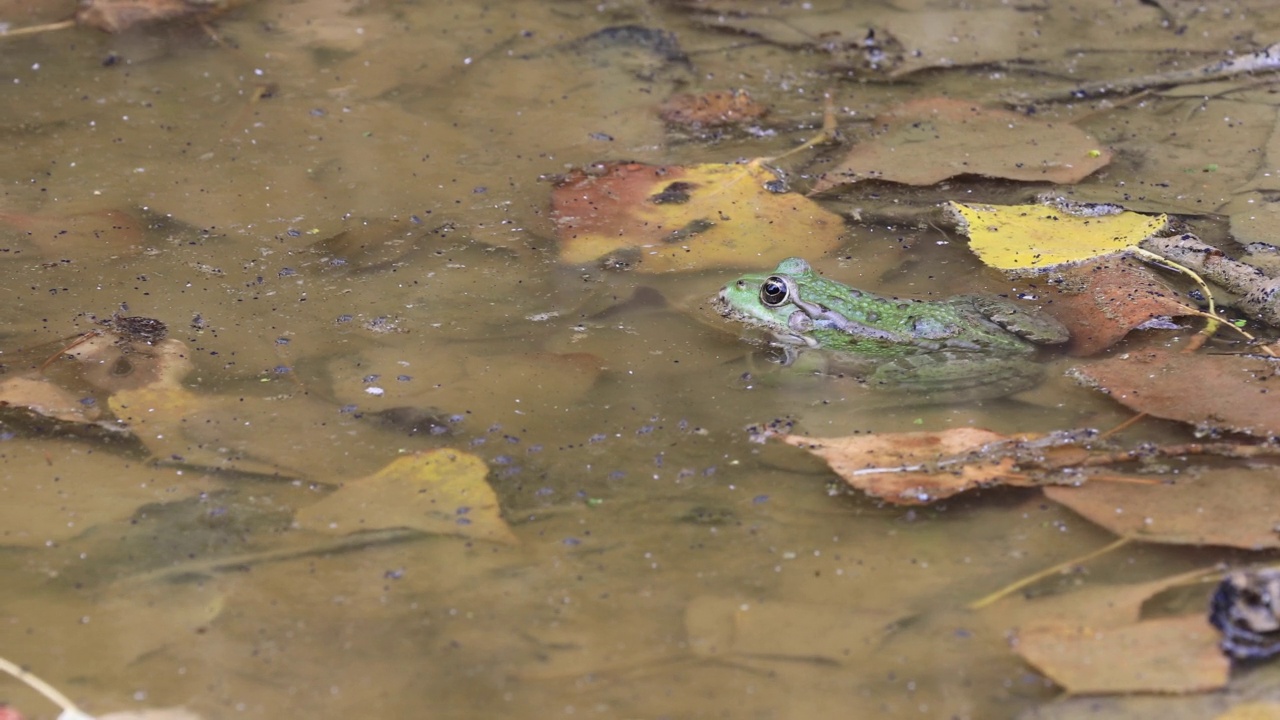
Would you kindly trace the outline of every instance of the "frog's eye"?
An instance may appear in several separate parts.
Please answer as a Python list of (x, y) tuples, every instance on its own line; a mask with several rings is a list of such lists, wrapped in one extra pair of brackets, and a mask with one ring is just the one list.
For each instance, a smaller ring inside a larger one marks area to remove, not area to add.
[(769, 307), (777, 307), (783, 304), (787, 301), (789, 292), (787, 283), (784, 278), (777, 276), (771, 276), (762, 283), (760, 290), (760, 297), (763, 304)]

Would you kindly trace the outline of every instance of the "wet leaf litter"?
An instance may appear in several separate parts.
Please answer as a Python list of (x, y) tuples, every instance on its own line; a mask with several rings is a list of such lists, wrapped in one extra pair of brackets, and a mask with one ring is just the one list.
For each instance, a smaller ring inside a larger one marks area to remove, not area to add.
[[(127, 416), (125, 427), (134, 439), (150, 436), (147, 446), (155, 459), (188, 461), (197, 466), (221, 465), (233, 471), (258, 471), (290, 479), (320, 480), (317, 494), (330, 493), (327, 497), (338, 499), (346, 489), (354, 489), (359, 485), (379, 477), (381, 471), (376, 469), (343, 475), (339, 478), (322, 474), (324, 470), (303, 464), (295, 457), (271, 454), (258, 448), (252, 454), (232, 456), (210, 452), (205, 439), (188, 437), (182, 419), (204, 415), (204, 419), (212, 416), (243, 421), (249, 415), (229, 408), (240, 406), (239, 397), (227, 397), (219, 393), (202, 391), (191, 377), (179, 378), (172, 384), (141, 379), (141, 387), (112, 387), (98, 391), (100, 400), (95, 406), (84, 406), (78, 402), (81, 395), (46, 378), (33, 374), (13, 389), (13, 405), (21, 407), (28, 416), (86, 428), (102, 420), (102, 413)], [(1083, 309), (1077, 309), (1070, 313), (1070, 322), (1064, 320), (1080, 338), (1088, 336), (1089, 343), (1074, 347), (1073, 354), (1088, 360), (1079, 372), (1088, 373), (1089, 366), (1100, 365), (1089, 357), (1114, 347), (1119, 343), (1139, 342), (1139, 336), (1150, 337), (1162, 333), (1171, 338), (1187, 337), (1191, 325), (1199, 320), (1189, 320), (1197, 311), (1181, 290), (1174, 290), (1176, 284), (1169, 280), (1169, 275), (1158, 275), (1145, 268), (1143, 273), (1124, 271), (1114, 273), (1120, 277), (1103, 278), (1102, 266), (1117, 259), (1104, 259), (1086, 269), (1061, 270), (1061, 286), (1070, 286), (1070, 290), (1062, 293), (1051, 293), (1053, 310), (1059, 309), (1060, 304), (1065, 305), (1069, 298), (1079, 299)], [(778, 649), (782, 655), (792, 659), (805, 656), (805, 650), (812, 651), (812, 656), (840, 663), (841, 643), (861, 642), (877, 638), (876, 633), (850, 630), (850, 634), (823, 643), (823, 623), (838, 624), (844, 616), (837, 612), (820, 612), (802, 602), (777, 606), (771, 614), (750, 615), (741, 610), (741, 603), (725, 597), (722, 603), (709, 601), (697, 606), (690, 605), (690, 634), (704, 642), (700, 647), (707, 657), (713, 657), (714, 651), (707, 648), (718, 647), (724, 637), (731, 637), (734, 651), (740, 656), (758, 662), (767, 659), (771, 646), (778, 647), (771, 640), (778, 626), (786, 621), (788, 612), (813, 611), (814, 623), (806, 625), (805, 633), (797, 633), (794, 641)], [(687, 217), (675, 216), (658, 220), (637, 220), (633, 217), (612, 228), (614, 232), (631, 233), (631, 226), (647, 222), (657, 224), (662, 222), (664, 231), (669, 231), (656, 241), (651, 238), (645, 241), (646, 245), (629, 246), (625, 245), (609, 246), (598, 252), (592, 250), (566, 256), (565, 265), (606, 265), (613, 269), (632, 267), (643, 269), (647, 260), (654, 269), (662, 269), (661, 263), (652, 263), (653, 258), (645, 258), (645, 252), (657, 257), (665, 251), (699, 254), (693, 243), (710, 230), (709, 226), (717, 222), (726, 223), (719, 214), (702, 207), (698, 212)], [(892, 55), (894, 46), (912, 46), (920, 44), (922, 35), (910, 35), (909, 28), (900, 22), (884, 24), (874, 42), (863, 35), (843, 37), (844, 42), (832, 42), (830, 37), (825, 39), (837, 53), (861, 62), (863, 67), (872, 68), (883, 62), (885, 67), (903, 59), (881, 54), (886, 53)], [(1140, 684), (1132, 678), (1109, 685), (1098, 684), (1097, 679), (1080, 679), (1064, 670), (1052, 670), (1052, 662), (1042, 658), (1049, 653), (1042, 650), (1036, 665), (1070, 691), (1078, 693), (1099, 692), (1167, 692), (1175, 685), (1171, 683)], [(711, 252), (708, 245), (707, 263), (678, 267), (675, 259), (669, 269), (715, 270), (722, 266), (748, 264), (755, 266), (768, 266), (773, 264), (758, 258), (772, 258), (773, 247), (760, 243), (747, 246), (735, 246), (726, 240), (722, 251)], [(1208, 410), (1199, 409), (1175, 419), (1211, 433), (1252, 432), (1257, 438), (1266, 438), (1268, 434), (1265, 418), (1259, 419), (1249, 415), (1242, 418), (1219, 418), (1210, 404)], [(381, 524), (381, 514), (372, 510), (360, 500), (365, 509), (350, 516), (326, 515), (322, 518), (312, 518), (306, 514), (306, 507), (299, 511), (307, 521), (307, 530), (313, 525), (327, 529), (332, 525), (335, 532), (342, 532), (343, 525)], [(835, 272), (837, 255), (846, 254), (838, 239), (835, 243), (812, 250), (805, 247), (801, 251), (790, 245), (777, 251), (787, 255), (809, 255), (815, 264), (822, 265), (829, 272)], [(1095, 383), (1098, 387), (1107, 388), (1114, 396), (1151, 395), (1156, 388), (1133, 384), (1133, 389), (1129, 389), (1130, 378), (1117, 379), (1109, 375)], [(394, 377), (394, 373), (383, 372), (384, 380), (360, 381), (364, 378), (359, 369), (362, 363), (348, 363), (343, 377), (361, 378), (352, 381), (353, 393), (365, 392), (367, 388), (389, 386), (385, 378)], [(1091, 651), (1085, 650), (1085, 637), (1081, 635), (1050, 633), (1042, 644), (1058, 643), (1067, 648), (1064, 654), (1069, 656)], [(503, 387), (520, 388), (520, 378), (525, 369), (537, 369), (553, 355), (537, 357), (517, 355), (507, 355), (514, 365), (519, 356), (525, 360), (520, 369), (501, 376), (512, 380)], [(680, 205), (682, 190), (691, 197), (695, 194), (680, 186), (672, 187), (667, 186), (648, 188), (641, 194), (647, 199), (673, 200), (672, 205)], [(725, 27), (737, 23), (736, 31), (765, 35), (759, 28), (765, 25), (759, 18), (748, 18), (749, 12), (735, 15), (726, 15)], [(1216, 372), (1210, 365), (1189, 368), (1185, 373), (1176, 374), (1158, 382), (1162, 384), (1194, 384), (1207, 373)], [(745, 181), (766, 186), (770, 193), (781, 189), (782, 175), (769, 170), (768, 174), (745, 174)], [(722, 634), (721, 617), (715, 612), (729, 610), (743, 615), (741, 621), (733, 626), (737, 634), (727, 635)], [(925, 59), (915, 61), (919, 68), (926, 60), (932, 68), (950, 68), (946, 60), (936, 53), (925, 53)], [(797, 42), (807, 42), (814, 47), (823, 43), (821, 32), (796, 32)], [(1248, 372), (1254, 376), (1249, 385), (1256, 389), (1265, 379), (1266, 359)], [(259, 404), (259, 414), (252, 417), (256, 424), (275, 416), (288, 415), (290, 411), (277, 415), (265, 408), (271, 405), (284, 405), (281, 401), (271, 404)], [(973, 32), (958, 21), (966, 15), (958, 14), (948, 18), (947, 28), (953, 31), (962, 31), (956, 37), (964, 38), (966, 32)], [(1151, 300), (1151, 304), (1132, 310), (1120, 301), (1140, 294)], [(980, 477), (977, 483), (982, 494), (976, 502), (982, 502), (999, 492), (989, 486), (986, 477)], [(123, 353), (124, 365), (118, 365), (115, 360), (104, 364), (106, 369), (123, 369), (128, 365), (138, 366), (138, 357)], [(1233, 438), (1234, 446), (1224, 442), (1224, 449), (1243, 453), (1252, 441), (1248, 438)], [(1080, 488), (1064, 488), (1064, 492), (1080, 491), (1079, 496), (1093, 487), (1111, 487), (1099, 482), (1091, 482)], [(1214, 389), (1233, 399), (1242, 397), (1243, 392), (1231, 392), (1231, 388), (1214, 387), (1205, 395), (1212, 395)], [(1099, 650), (1102, 655), (1133, 652), (1134, 645), (1121, 643), (1121, 650)], [(379, 356), (380, 366), (394, 366), (394, 352), (387, 352)], [(477, 489), (485, 482), (485, 475), (477, 473), (462, 473), (463, 477), (475, 480)], [(1148, 531), (1153, 524), (1164, 528), (1166, 512), (1161, 512), (1160, 516), (1151, 515), (1152, 523), (1147, 523)], [(1197, 530), (1192, 530), (1189, 543), (1196, 544), (1218, 537), (1193, 534)], [(591, 364), (589, 359), (581, 361), (559, 354), (564, 363), (585, 366)], [(86, 356), (103, 350), (99, 343), (91, 343), (82, 349)], [(992, 43), (981, 45), (988, 54), (999, 53), (997, 49), (1005, 45)], [(459, 510), (469, 507), (470, 500), (452, 500), (454, 509)], [(1170, 358), (1161, 355), (1152, 360), (1145, 360), (1138, 364), (1148, 368), (1144, 363), (1161, 363)], [(1140, 539), (1151, 537), (1154, 533), (1143, 535), (1140, 529), (1125, 529)], [(791, 232), (787, 229), (772, 228), (778, 237), (791, 237)], [(651, 168), (676, 167), (662, 164), (664, 160), (655, 160), (652, 164), (644, 163)], [(475, 366), (485, 362), (484, 355), (477, 351), (473, 359)], [(1104, 331), (1093, 332), (1093, 328), (1101, 328), (1103, 315), (1110, 321)], [(899, 462), (901, 466), (930, 463), (934, 460)], [(773, 214), (770, 219), (784, 225), (785, 215)], [(454, 512), (453, 520), (465, 518), (472, 510), (460, 513)], [(880, 619), (897, 617), (892, 611), (884, 615), (870, 614)], [(679, 167), (702, 169), (703, 165), (689, 163)], [(998, 438), (988, 438), (989, 442), (978, 443), (980, 448), (998, 441)], [(471, 456), (464, 451), (449, 449), (460, 457)], [(1138, 346), (1138, 353), (1152, 350), (1151, 346)], [(637, 70), (642, 73), (650, 71), (642, 62)], [(485, 505), (498, 506), (497, 495), (492, 502), (485, 500)], [(1195, 682), (1182, 685), (1183, 689), (1199, 687)], [(494, 433), (489, 442), (499, 442), (500, 434)], [(895, 65), (894, 73), (906, 72), (901, 65)], [(1037, 292), (1042, 292), (1048, 283), (1038, 283)], [(975, 61), (981, 60), (977, 55), (967, 55), (963, 57)], [(1152, 647), (1170, 648), (1142, 639)], [(1153, 471), (1148, 479), (1165, 477)], [(391, 524), (402, 523), (412, 527), (408, 521), (393, 520)], [(163, 355), (160, 351), (173, 345), (148, 351)], [(490, 378), (502, 374), (496, 371), (484, 376)], [(1144, 211), (1154, 214), (1159, 210), (1147, 207)], [(32, 456), (32, 464), (38, 464), (40, 457)], [(711, 178), (709, 184), (720, 184), (719, 179)], [(406, 480), (404, 486), (412, 488), (416, 485)], [(695, 179), (705, 179), (703, 174), (695, 173)], [(846, 218), (838, 218), (837, 224), (845, 224)], [(1233, 348), (1226, 346), (1230, 350), (1243, 350), (1244, 346)], [(164, 436), (166, 443), (161, 443), (157, 436)], [(1166, 489), (1161, 483), (1152, 489)], [(445, 514), (437, 520), (447, 520), (449, 515)], [(475, 387), (483, 386), (485, 380), (480, 380)], [(973, 50), (973, 45), (966, 45), (965, 50)], [(748, 195), (748, 201), (754, 201), (754, 195)], [(296, 410), (298, 406), (293, 404), (288, 410)], [(452, 535), (442, 528), (439, 533)], [(857, 625), (863, 630), (871, 625)], [(339, 275), (343, 270), (335, 270), (334, 275)], [(803, 190), (804, 182), (796, 183)], [(1242, 405), (1248, 408), (1249, 402), (1244, 401)], [(1059, 278), (1055, 277), (1053, 284), (1059, 283)], [(1151, 415), (1157, 415), (1162, 410), (1156, 410)], [(383, 462), (393, 462), (385, 456)], [(775, 110), (770, 117), (778, 117)], [(736, 153), (725, 155), (731, 159)], [(822, 201), (815, 201), (821, 209)], [(657, 206), (663, 202), (649, 202)], [(1137, 505), (1140, 501), (1135, 501), (1129, 505)], [(783, 495), (776, 490), (773, 495)], [(721, 114), (733, 114), (726, 110)], [(1203, 357), (1199, 354), (1187, 357)], [(1204, 645), (1198, 641), (1197, 648)], [(609, 378), (607, 369), (604, 378)], [(907, 58), (918, 58), (918, 54)], [(64, 372), (56, 368), (55, 373)], [(392, 505), (403, 505), (398, 501)]]

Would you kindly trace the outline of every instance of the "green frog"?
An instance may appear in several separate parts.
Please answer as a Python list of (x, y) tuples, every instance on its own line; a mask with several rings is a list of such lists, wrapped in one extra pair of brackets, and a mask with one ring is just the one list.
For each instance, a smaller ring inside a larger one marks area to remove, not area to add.
[(784, 349), (783, 364), (790, 364), (811, 349), (827, 362), (824, 371), (852, 375), (871, 387), (927, 393), (932, 400), (943, 402), (1003, 396), (1029, 388), (1040, 380), (1043, 368), (1033, 360), (1039, 345), (1063, 343), (1070, 338), (1066, 328), (1053, 318), (1026, 310), (1015, 303), (999, 297), (965, 295), (934, 301), (887, 297), (862, 291), (818, 275), (803, 258), (783, 260), (772, 272), (745, 275), (722, 288), (713, 303), (723, 317), (766, 331), (770, 345)]

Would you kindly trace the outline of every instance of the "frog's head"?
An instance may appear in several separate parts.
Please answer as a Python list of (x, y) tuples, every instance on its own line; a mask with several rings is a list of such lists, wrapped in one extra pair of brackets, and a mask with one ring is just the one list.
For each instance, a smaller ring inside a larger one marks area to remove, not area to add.
[(724, 286), (713, 300), (716, 310), (725, 318), (771, 331), (777, 340), (807, 344), (796, 334), (803, 329), (795, 326), (794, 320), (807, 317), (793, 302), (798, 298), (799, 288), (813, 277), (813, 272), (808, 263), (800, 258), (790, 258), (783, 261), (771, 272), (744, 275)]

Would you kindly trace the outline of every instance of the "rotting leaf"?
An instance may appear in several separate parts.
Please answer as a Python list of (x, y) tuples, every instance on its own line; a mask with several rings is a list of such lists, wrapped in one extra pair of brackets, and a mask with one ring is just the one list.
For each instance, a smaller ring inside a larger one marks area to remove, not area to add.
[(663, 120), (669, 124), (694, 129), (721, 127), (759, 119), (768, 113), (768, 108), (754, 100), (745, 90), (715, 91), (697, 95), (685, 93), (673, 95), (664, 102), (659, 112)]
[(559, 183), (551, 194), (562, 263), (579, 264), (608, 260), (614, 256), (637, 262), (637, 269), (646, 273), (774, 264), (791, 255), (819, 255), (836, 247), (843, 230), (842, 218), (807, 198), (785, 191), (779, 178), (759, 160), (741, 164), (705, 164), (685, 167), (622, 163), (600, 165), (598, 172), (575, 171)]
[(186, 344), (176, 339), (163, 340), (153, 344), (142, 342), (126, 342), (124, 337), (114, 332), (104, 332), (76, 344), (64, 353), (80, 362), (80, 379), (105, 392), (117, 392), (150, 388), (178, 388), (181, 382), (194, 368)]
[(1280, 497), (1276, 492), (1275, 470), (1232, 468), (1220, 468), (1178, 475), (1175, 482), (1153, 485), (1089, 482), (1076, 487), (1044, 487), (1046, 496), (1115, 534), (1141, 541), (1173, 544), (1216, 545), (1258, 550), (1280, 548), (1280, 535), (1275, 531), (1280, 515)]
[[(1268, 444), (1210, 443), (1189, 443), (1154, 446), (1145, 444), (1129, 449), (1092, 446), (1096, 431), (1072, 430), (1041, 434), (1002, 435), (978, 428), (958, 428), (937, 432), (890, 433), (820, 439), (781, 433), (781, 440), (820, 456), (848, 485), (897, 505), (924, 505), (973, 488), (1000, 485), (1028, 487), (1078, 483), (1101, 474), (1101, 468), (1153, 457), (1179, 457), (1197, 455), (1246, 458), (1276, 455), (1280, 450)], [(1151, 484), (1148, 478), (1119, 476), (1108, 472), (1107, 479), (1127, 483)], [(776, 432), (767, 428), (757, 437), (768, 438)]]
[(1078, 262), (1121, 251), (1134, 246), (1163, 229), (1167, 223), (1166, 215), (1151, 216), (1125, 211), (1115, 206), (1077, 205), (1056, 203), (1010, 206), (976, 205), (948, 202), (945, 207), (957, 221), (958, 229), (969, 237), (970, 248), (987, 265), (1004, 270), (1046, 270), (1058, 265)]
[(23, 407), (37, 414), (65, 422), (80, 423), (88, 423), (97, 420), (101, 413), (99, 408), (94, 404), (87, 404), (68, 391), (44, 378), (25, 376), (17, 376), (0, 381), (0, 406), (10, 406)]
[(406, 527), (436, 534), (457, 535), (474, 539), (513, 544), (517, 539), (501, 516), (498, 499), (485, 480), (488, 469), (482, 460), (471, 454), (449, 449), (439, 449), (399, 458), (372, 475), (345, 483), (328, 497), (297, 512), (296, 521), (301, 527), (326, 533), (345, 534), (361, 531)]
[(109, 209), (79, 213), (59, 214), (34, 214), (10, 212), (0, 212), (0, 226), (13, 229), (25, 235), (27, 240), (42, 257), (50, 259), (56, 258), (63, 262), (83, 262), (136, 254), (143, 250), (146, 240), (145, 235), (146, 221), (137, 211)]
[(1202, 581), (1206, 575), (1204, 568), (1141, 583), (1117, 584), (1089, 581), (1062, 592), (1027, 596), (1013, 595), (1000, 602), (996, 611), (988, 616), (1001, 634), (1007, 634), (1010, 629), (1035, 627), (1042, 625), (1064, 625), (1087, 626), (1097, 629), (1127, 626), (1141, 621), (1144, 604), (1153, 597), (1172, 588)]
[(875, 117), (874, 125), (882, 131), (870, 140), (855, 145), (838, 166), (824, 174), (814, 186), (814, 193), (865, 180), (880, 180), (915, 185), (931, 185), (958, 175), (976, 175), (1030, 182), (1076, 183), (1109, 163), (1112, 153), (1083, 131), (1066, 123), (1036, 120), (1020, 113), (983, 107), (980, 103), (943, 98), (924, 98), (895, 107)]
[(995, 485), (1032, 486), (1039, 483), (1017, 471), (1017, 458), (1005, 451), (1010, 445), (1026, 442), (1044, 443), (1047, 436), (1039, 435), (1006, 436), (977, 428), (958, 428), (939, 432), (890, 433), (836, 438), (813, 438), (786, 434), (781, 438), (789, 444), (802, 448), (820, 457), (851, 486), (895, 504), (906, 505), (927, 504), (976, 487)]
[(1218, 355), (1203, 353), (1184, 353), (1163, 347), (1146, 347), (1075, 368), (1072, 373), (1081, 381), (1106, 393), (1118, 402), (1135, 411), (1211, 429), (1239, 432), (1268, 437), (1280, 436), (1280, 403), (1270, 395), (1280, 368), (1274, 359), (1236, 355)]
[(1157, 318), (1190, 314), (1199, 312), (1180, 300), (1176, 292), (1144, 264), (1127, 258), (1101, 258), (1094, 261), (1064, 269), (1055, 283), (1042, 289), (1045, 309), (1069, 329), (1070, 339), (1066, 347), (1067, 353), (1079, 357), (1093, 355), (1113, 345), (1134, 329)]
[(0, 546), (42, 547), (77, 536), (95, 526), (128, 518), (144, 505), (177, 501), (206, 492), (215, 487), (206, 477), (196, 474), (178, 475), (172, 470), (140, 468), (138, 460), (121, 457), (114, 453), (97, 452), (69, 442), (42, 441), (36, 442), (9, 443), (0, 462)]
[(1280, 702), (1267, 701), (1250, 702), (1234, 705), (1224, 713), (1214, 716), (1213, 720), (1280, 720)]
[(1045, 625), (1020, 631), (1014, 650), (1023, 658), (1072, 694), (1134, 693), (1139, 692), (1182, 693), (1199, 692), (1223, 688), (1229, 679), (1230, 664), (1217, 647), (1217, 634), (1201, 614), (1154, 619), (1125, 626), (1096, 629), (1076, 624)]

